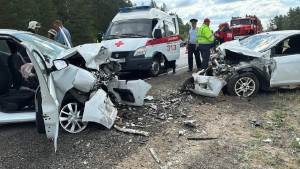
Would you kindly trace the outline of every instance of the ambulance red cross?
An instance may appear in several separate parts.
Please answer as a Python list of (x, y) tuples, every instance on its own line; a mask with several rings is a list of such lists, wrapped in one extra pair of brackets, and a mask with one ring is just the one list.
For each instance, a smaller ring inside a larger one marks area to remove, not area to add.
[(147, 70), (151, 76), (157, 76), (160, 72), (161, 68), (161, 64), (179, 59), (180, 55), (179, 29), (176, 16), (171, 16), (161, 10), (147, 6), (138, 6), (136, 7), (120, 8), (120, 12), (115, 16), (107, 30), (103, 43), (112, 51), (112, 58), (116, 59), (122, 66), (122, 71), (132, 71)]

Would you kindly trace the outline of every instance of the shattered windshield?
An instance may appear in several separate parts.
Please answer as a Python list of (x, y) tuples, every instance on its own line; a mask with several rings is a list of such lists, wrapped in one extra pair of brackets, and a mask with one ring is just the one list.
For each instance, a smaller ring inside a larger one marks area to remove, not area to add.
[(151, 37), (152, 25), (152, 20), (150, 19), (136, 19), (134, 20), (128, 20), (116, 22), (111, 23), (111, 24), (108, 29), (106, 34), (105, 37), (106, 40), (112, 39), (127, 38), (136, 38), (147, 37)]
[(283, 38), (284, 35), (274, 34), (265, 34), (263, 35), (257, 35), (251, 36), (240, 41), (241, 46), (245, 47), (257, 52), (265, 51), (266, 50), (279, 39)]
[(38, 35), (34, 34), (30, 34), (18, 33), (13, 35), (23, 41), (27, 42), (31, 44), (37, 48), (41, 54), (43, 54), (46, 59), (49, 59), (53, 60), (57, 58), (61, 52), (69, 48), (57, 42), (45, 37)]

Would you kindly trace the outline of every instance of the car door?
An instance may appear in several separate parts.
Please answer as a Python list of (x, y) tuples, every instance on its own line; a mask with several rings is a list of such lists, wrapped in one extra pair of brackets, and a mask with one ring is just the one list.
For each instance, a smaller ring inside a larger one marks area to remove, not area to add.
[(45, 61), (44, 60), (43, 55), (33, 46), (29, 43), (25, 42), (20, 43), (25, 46), (27, 51), (27, 53), (35, 69), (39, 81), (42, 99), (42, 108), (46, 134), (47, 138), (52, 139), (53, 139), (54, 143), (54, 148), (56, 152), (57, 146), (57, 141), (59, 125), (59, 119), (58, 112), (59, 104), (57, 100), (55, 89), (55, 85), (54, 84), (52, 75), (50, 74)]
[(276, 66), (271, 76), (270, 85), (272, 87), (280, 86), (285, 85), (299, 85), (300, 83), (300, 52), (285, 54), (284, 52), (285, 48), (289, 48), (288, 43), (290, 39), (286, 39), (283, 43), (283, 54), (275, 54), (273, 57), (276, 63)]
[(171, 17), (166, 17), (159, 20), (159, 21), (156, 25), (153, 30), (152, 35), (154, 38), (154, 33), (155, 29), (161, 29), (162, 33), (162, 37), (161, 39), (157, 39), (154, 44), (156, 45), (153, 50), (156, 51), (162, 52), (166, 57), (169, 61), (178, 59), (180, 56), (179, 29), (177, 20), (176, 16), (169, 16)]

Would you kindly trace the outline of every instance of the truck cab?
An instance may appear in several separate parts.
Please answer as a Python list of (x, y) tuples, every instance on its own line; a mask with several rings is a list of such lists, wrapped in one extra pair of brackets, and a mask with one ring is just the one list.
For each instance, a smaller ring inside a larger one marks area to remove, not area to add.
[(121, 71), (128, 72), (142, 70), (147, 70), (151, 76), (157, 76), (160, 72), (161, 68), (161, 64), (176, 60), (180, 57), (179, 29), (176, 16), (171, 16), (164, 12), (155, 8), (151, 8), (150, 6), (139, 6), (135, 7), (119, 8), (120, 12), (114, 17), (107, 30), (103, 42), (112, 52), (112, 58), (117, 60), (121, 65)]
[(230, 24), (230, 27), (233, 32), (235, 38), (239, 38), (239, 36), (245, 36), (252, 35), (260, 33), (261, 29), (261, 21), (254, 15), (255, 16), (250, 15), (246, 15), (246, 17), (245, 18), (237, 17), (232, 17)]

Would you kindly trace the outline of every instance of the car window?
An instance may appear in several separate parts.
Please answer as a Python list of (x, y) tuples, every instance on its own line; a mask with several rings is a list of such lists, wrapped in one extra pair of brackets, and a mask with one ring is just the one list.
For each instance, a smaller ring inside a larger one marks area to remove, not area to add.
[(0, 51), (3, 52), (8, 53), (6, 54), (11, 54), (11, 52), (6, 42), (6, 40), (0, 40)]
[(282, 44), (283, 46), (283, 50), (282, 54), (287, 55), (296, 54), (300, 54), (300, 45), (299, 43), (300, 39), (300, 35), (296, 35), (298, 36), (294, 36), (287, 38), (289, 39), (284, 40)]
[(45, 59), (46, 58), (52, 60), (56, 59), (62, 51), (68, 49), (67, 46), (65, 46), (57, 42), (45, 37), (39, 35), (33, 34), (18, 33), (13, 35), (15, 36), (21, 40), (29, 43), (36, 47), (43, 55)]

